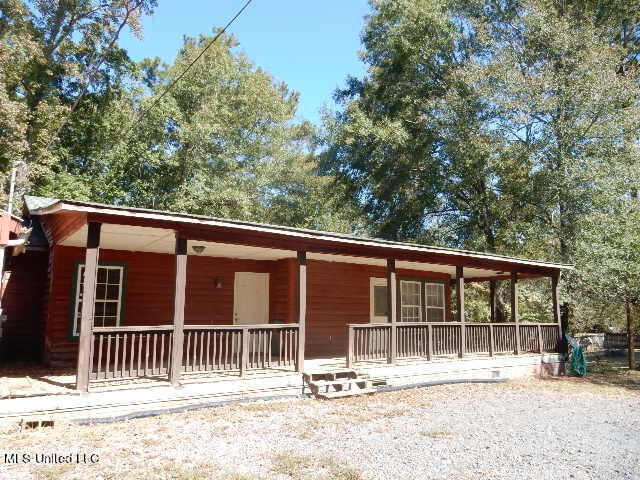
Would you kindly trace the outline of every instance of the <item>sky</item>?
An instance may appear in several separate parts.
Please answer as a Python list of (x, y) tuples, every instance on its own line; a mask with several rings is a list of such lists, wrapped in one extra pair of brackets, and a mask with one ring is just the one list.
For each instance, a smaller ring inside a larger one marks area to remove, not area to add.
[[(364, 17), (369, 11), (367, 0), (254, 0), (228, 30), (240, 41), (240, 48), (256, 64), (272, 74), (276, 80), (285, 82), (292, 89), (300, 93), (298, 116), (316, 123), (320, 121), (320, 109), (324, 106), (335, 107), (332, 96), (336, 88), (344, 86), (347, 75), (362, 77), (366, 66), (359, 60), (358, 52), (361, 48), (360, 33), (364, 25)], [(122, 37), (121, 44), (134, 60), (157, 56), (167, 63), (173, 62), (185, 35), (211, 34), (212, 28), (224, 26), (244, 4), (246, 0), (160, 0), (154, 15), (143, 20), (143, 39), (139, 40), (127, 31)]]

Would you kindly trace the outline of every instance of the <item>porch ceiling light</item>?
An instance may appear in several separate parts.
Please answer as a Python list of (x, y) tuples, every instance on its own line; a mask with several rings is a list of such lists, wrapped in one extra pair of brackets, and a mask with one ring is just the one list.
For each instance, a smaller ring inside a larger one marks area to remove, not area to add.
[(202, 254), (206, 247), (202, 245), (193, 245), (192, 247), (193, 251), (197, 254)]

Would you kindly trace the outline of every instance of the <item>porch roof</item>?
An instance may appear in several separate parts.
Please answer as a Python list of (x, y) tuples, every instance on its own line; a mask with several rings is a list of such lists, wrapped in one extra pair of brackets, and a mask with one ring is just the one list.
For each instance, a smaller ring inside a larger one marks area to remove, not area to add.
[[(465, 266), (465, 277), (472, 279), (506, 278), (513, 271), (532, 277), (555, 275), (563, 269), (572, 269), (571, 265), (558, 264), (488, 253), (394, 241), (306, 229), (164, 211), (31, 196), (25, 196), (26, 214), (40, 217), (50, 244), (83, 246), (86, 239), (86, 226), (88, 222), (100, 222), (110, 227), (103, 230), (103, 237), (111, 239), (112, 245), (104, 244), (105, 248), (168, 253), (172, 250), (174, 232), (189, 238), (191, 248), (195, 243), (209, 246), (207, 255), (243, 258), (272, 259), (294, 257), (297, 250), (307, 251), (311, 259), (369, 264), (384, 264), (386, 258), (394, 258), (399, 261), (399, 268), (421, 268), (455, 275), (455, 266)], [(122, 245), (129, 241), (134, 242), (146, 237), (146, 247)]]

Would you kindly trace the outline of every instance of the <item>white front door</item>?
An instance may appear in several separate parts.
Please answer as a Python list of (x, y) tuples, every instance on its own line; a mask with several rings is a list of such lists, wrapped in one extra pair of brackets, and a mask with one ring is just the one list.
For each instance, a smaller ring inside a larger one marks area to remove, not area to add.
[(269, 323), (269, 273), (236, 272), (234, 284), (234, 324), (242, 325), (253, 324), (265, 324)]

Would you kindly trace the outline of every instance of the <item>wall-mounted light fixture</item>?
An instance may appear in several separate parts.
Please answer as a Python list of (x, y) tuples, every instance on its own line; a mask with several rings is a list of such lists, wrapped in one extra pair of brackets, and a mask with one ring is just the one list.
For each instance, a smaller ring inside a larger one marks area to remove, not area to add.
[(194, 245), (193, 244), (192, 249), (196, 254), (201, 254), (205, 250), (205, 246), (201, 245)]
[(222, 288), (223, 284), (223, 282), (222, 277), (217, 276), (217, 277), (214, 278), (213, 281), (215, 288), (219, 289)]

